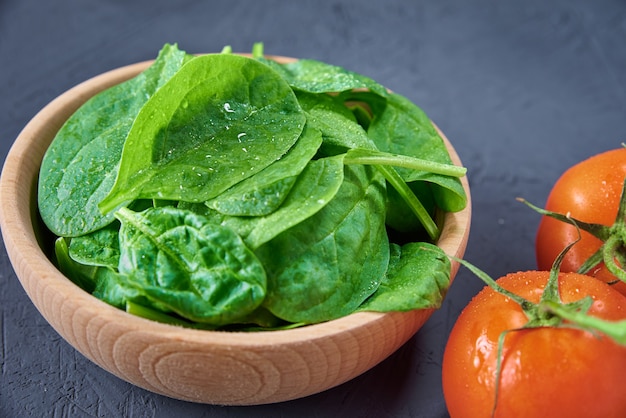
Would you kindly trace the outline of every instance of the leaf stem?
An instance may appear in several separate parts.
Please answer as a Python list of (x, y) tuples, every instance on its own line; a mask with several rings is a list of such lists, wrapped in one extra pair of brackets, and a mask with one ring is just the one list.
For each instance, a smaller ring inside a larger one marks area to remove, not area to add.
[(434, 242), (439, 238), (440, 230), (425, 208), (406, 183), (393, 167), (382, 165), (377, 165), (376, 167), (383, 175), (386, 179), (399, 193), (424, 227), (430, 238)]
[(403, 155), (389, 153), (381, 151), (356, 148), (348, 150), (344, 159), (345, 164), (385, 165), (406, 168), (454, 177), (462, 177), (467, 173), (467, 168), (451, 164), (446, 164), (417, 158)]
[(253, 58), (260, 59), (258, 58), (263, 58), (264, 54), (264, 45), (262, 42), (258, 42), (253, 44), (252, 53)]

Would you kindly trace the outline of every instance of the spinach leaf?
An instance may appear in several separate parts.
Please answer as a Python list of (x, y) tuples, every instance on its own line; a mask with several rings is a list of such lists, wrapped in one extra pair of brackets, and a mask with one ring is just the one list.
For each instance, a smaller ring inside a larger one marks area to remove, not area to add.
[[(97, 298), (109, 304), (118, 308), (123, 309), (130, 300), (134, 300), (143, 301), (143, 303), (149, 303), (139, 290), (132, 286), (115, 270), (109, 267), (100, 266), (91, 264), (84, 264), (76, 261), (70, 256), (70, 252), (67, 244), (68, 238), (59, 237), (55, 242), (55, 257), (60, 271), (76, 284), (84, 290), (90, 293)], [(166, 312), (167, 308), (159, 305), (158, 309)], [(152, 305), (157, 306), (154, 302)]]
[[(250, 224), (248, 232), (243, 234), (245, 243), (252, 249), (256, 249), (282, 232), (302, 222), (317, 213), (335, 197), (343, 183), (343, 164), (341, 155), (336, 157), (329, 157), (311, 161), (297, 179), (295, 185), (283, 204), (276, 212), (264, 217), (247, 220)], [(229, 225), (228, 219), (224, 224)]]
[[(387, 104), (382, 112), (374, 117), (367, 132), (381, 151), (398, 154), (444, 164), (451, 164), (451, 160), (443, 141), (435, 129), (431, 121), (421, 109), (403, 96), (396, 94), (390, 94), (387, 98)], [(406, 182), (419, 181), (427, 181), (434, 185), (433, 194), (438, 205), (442, 210), (455, 212), (464, 208), (466, 204), (465, 192), (458, 178), (426, 171), (398, 168), (398, 172)]]
[(188, 211), (171, 207), (149, 208), (138, 214), (126, 208), (119, 209), (115, 215), (121, 221), (120, 244), (121, 251), (119, 267), (120, 274), (125, 276), (129, 284), (139, 290), (147, 298), (189, 320), (216, 325), (231, 323), (249, 314), (259, 306), (265, 296), (266, 276), (263, 267), (255, 255), (246, 247), (241, 238), (228, 228), (210, 223), (203, 217)]
[(229, 216), (225, 215), (198, 203), (180, 202), (177, 207), (192, 211), (208, 218), (210, 222), (228, 227), (241, 236), (248, 247), (254, 250), (281, 233), (314, 215), (333, 199), (342, 185), (344, 173), (343, 155), (311, 160), (297, 178), (295, 183), (282, 205), (275, 211), (268, 215), (255, 217), (241, 216)]
[(87, 102), (68, 120), (46, 154), (40, 175), (39, 203), (42, 216), (54, 234), (67, 236), (55, 242), (57, 265), (70, 279), (105, 302), (146, 318), (192, 328), (235, 330), (284, 329), (333, 319), (358, 311), (395, 311), (439, 307), (449, 284), (449, 259), (434, 245), (414, 242), (421, 226), (432, 239), (440, 232), (433, 218), (443, 211), (461, 210), (467, 202), (458, 177), (466, 173), (452, 164), (441, 137), (421, 109), (368, 77), (312, 59), (283, 64), (262, 58), (262, 45), (255, 45), (252, 59), (233, 54), (228, 46), (221, 53), (194, 57), (166, 44), (153, 65), (138, 77), (104, 92)]
[(146, 306), (132, 300), (128, 300), (125, 305), (125, 310), (130, 314), (154, 321), (188, 328), (211, 330), (218, 328), (215, 326), (189, 321), (174, 314), (170, 312), (166, 312), (160, 309), (156, 309), (152, 307)]
[(387, 104), (387, 99), (391, 93), (382, 96), (371, 91), (363, 90), (353, 90), (342, 92), (336, 96), (338, 100), (344, 103), (347, 108), (350, 109), (359, 123), (367, 130), (373, 118), (383, 112)]
[(358, 89), (366, 89), (373, 92), (382, 97), (387, 96), (387, 90), (381, 85), (367, 76), (348, 70), (342, 67), (311, 59), (301, 59), (297, 61), (283, 64), (279, 64), (274, 61), (258, 57), (257, 59), (267, 64), (279, 72), (284, 79), (288, 82), (293, 89), (313, 93), (336, 93)]
[(372, 149), (376, 149), (376, 147), (365, 131), (356, 121), (352, 112), (345, 106), (343, 102), (334, 97), (327, 94), (316, 94), (301, 92), (295, 92), (301, 106), (307, 114), (307, 121), (309, 125), (321, 131), (324, 142), (325, 155), (331, 155), (335, 153), (344, 152), (348, 149), (357, 148)]
[[(379, 114), (387, 111), (387, 102), (380, 97), (369, 92), (349, 93), (335, 97), (324, 94), (315, 94), (298, 92), (297, 97), (303, 109), (307, 111), (309, 123), (321, 130), (324, 137), (324, 152), (329, 153), (347, 152), (345, 162), (349, 164), (371, 164), (383, 166), (407, 167), (403, 172), (414, 173), (416, 169), (431, 175), (441, 174), (443, 178), (450, 176), (460, 176), (465, 174), (465, 170), (454, 165), (435, 162), (425, 159), (379, 151), (362, 126), (357, 123), (353, 113), (345, 106), (345, 101), (355, 98), (368, 100), (376, 121), (380, 125)], [(433, 210), (426, 210), (421, 199), (432, 200), (432, 193), (422, 186), (409, 187), (401, 177), (390, 167), (379, 167), (397, 191), (394, 196), (402, 196), (403, 198), (387, 204), (387, 212), (390, 219), (408, 219), (415, 222), (402, 222), (402, 232), (415, 232), (424, 228), (434, 241), (440, 232), (429, 214)], [(417, 196), (412, 192), (417, 189), (427, 192), (426, 196)], [(400, 226), (399, 222), (394, 222), (396, 226)], [(410, 226), (410, 231), (406, 230)]]
[(385, 180), (376, 169), (362, 166), (344, 166), (344, 181), (335, 197), (318, 213), (277, 236), (259, 248), (255, 252), (265, 267), (268, 275), (268, 288), (264, 306), (278, 317), (290, 322), (314, 323), (329, 320), (351, 313), (369, 296), (376, 290), (387, 268), (389, 257), (389, 244), (384, 224)]
[[(406, 201), (394, 187), (387, 187), (386, 216), (386, 225), (394, 232), (394, 238), (403, 242), (411, 241), (415, 241), (419, 239), (429, 239), (423, 235), (424, 229), (423, 225), (415, 215), (413, 210), (406, 204)], [(436, 207), (430, 185), (426, 182), (412, 182), (407, 185), (413, 193), (420, 201), (430, 217), (434, 218), (436, 214)]]
[(305, 129), (296, 144), (280, 159), (256, 174), (238, 183), (218, 196), (206, 202), (208, 206), (225, 215), (238, 216), (260, 216), (267, 215), (275, 211), (283, 202), (301, 172), (315, 154), (322, 142), (321, 132), (305, 125)]
[(94, 290), (98, 281), (98, 272), (99, 268), (95, 266), (89, 266), (83, 265), (77, 262), (70, 257), (69, 252), (68, 239), (59, 236), (55, 241), (54, 249), (55, 255), (55, 259), (57, 266), (62, 273), (66, 276), (74, 283), (86, 291), (90, 293)]
[(440, 307), (449, 286), (450, 268), (450, 262), (443, 250), (433, 244), (416, 242), (400, 246), (392, 243), (389, 268), (376, 292), (359, 307), (357, 311), (376, 311), (380, 312), (403, 311)]
[(347, 164), (371, 164), (376, 166), (385, 177), (388, 183), (397, 192), (397, 196), (402, 198), (402, 201), (390, 202), (389, 196), (394, 197), (388, 193), (387, 215), (388, 219), (400, 218), (409, 211), (413, 213), (433, 242), (437, 240), (440, 232), (438, 227), (421, 200), (413, 191), (418, 190), (429, 192), (424, 196), (419, 196), (428, 200), (434, 195), (429, 191), (430, 187), (409, 187), (417, 182), (406, 183), (394, 167), (403, 167), (424, 170), (431, 174), (440, 174), (457, 177), (465, 174), (465, 169), (451, 164), (443, 164), (407, 156), (387, 153), (375, 150), (359, 149), (349, 149), (343, 161)]
[(104, 214), (136, 198), (152, 198), (193, 201), (207, 201), (266, 167), (285, 154), (295, 143), (303, 130), (305, 117), (292, 90), (278, 74), (267, 66), (253, 59), (229, 54), (210, 54), (195, 58), (182, 67), (141, 109), (125, 142), (117, 178), (111, 192), (98, 204)]
[[(441, 232), (436, 222), (431, 216), (421, 200), (417, 197), (413, 191), (397, 172), (394, 167), (380, 165), (376, 167), (385, 177), (389, 185), (397, 191), (399, 195), (405, 203), (407, 207), (418, 219), (431, 240), (434, 242), (438, 239)], [(391, 207), (387, 198), (387, 210), (395, 210), (395, 207)]]
[(96, 231), (77, 237), (71, 239), (69, 247), (69, 254), (72, 259), (85, 265), (102, 266), (106, 266), (116, 269), (119, 263), (120, 248), (119, 245), (119, 222), (113, 222), (105, 227)]
[(135, 118), (144, 104), (191, 56), (180, 50), (174, 45), (165, 45), (152, 65), (134, 78), (105, 90), (91, 98), (74, 113), (60, 129), (43, 158), (38, 187), (38, 203), (42, 218), (47, 227), (57, 236), (78, 236), (101, 228), (113, 220), (112, 214), (103, 217), (96, 204), (108, 194), (114, 182), (124, 142)]
[(170, 311), (165, 305), (159, 305), (145, 297), (142, 291), (128, 282), (127, 278), (116, 271), (105, 267), (97, 267), (99, 275), (96, 287), (92, 294), (99, 299), (107, 303), (120, 309), (125, 309), (130, 301), (147, 305), (153, 306), (160, 311), (165, 313)]

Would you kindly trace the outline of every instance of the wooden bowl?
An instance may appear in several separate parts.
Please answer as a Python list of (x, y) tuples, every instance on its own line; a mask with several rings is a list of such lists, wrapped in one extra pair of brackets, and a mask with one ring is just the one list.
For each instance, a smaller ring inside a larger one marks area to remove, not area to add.
[[(82, 104), (97, 92), (131, 78), (147, 67), (150, 62), (143, 62), (107, 72), (74, 87), (51, 102), (32, 119), (18, 136), (7, 157), (0, 180), (0, 224), (5, 245), (14, 269), (24, 289), (41, 314), (63, 338), (91, 361), (122, 379), (153, 392), (186, 401), (225, 405), (248, 405), (272, 403), (294, 399), (320, 392), (350, 380), (378, 364), (411, 338), (433, 313), (433, 309), (388, 313), (359, 313), (328, 322), (297, 329), (252, 333), (191, 330), (154, 322), (128, 314), (97, 299), (78, 287), (57, 270), (44, 252), (42, 244), (43, 227), (38, 216), (36, 191), (39, 169), (44, 153), (65, 120)], [(446, 214), (439, 245), (447, 254), (462, 257), (468, 240), (471, 212), (467, 179), (462, 178), (468, 197), (468, 207), (461, 212)], [(444, 137), (454, 163), (461, 165), (455, 150)], [(452, 278), (456, 273), (459, 265), (452, 262)]]

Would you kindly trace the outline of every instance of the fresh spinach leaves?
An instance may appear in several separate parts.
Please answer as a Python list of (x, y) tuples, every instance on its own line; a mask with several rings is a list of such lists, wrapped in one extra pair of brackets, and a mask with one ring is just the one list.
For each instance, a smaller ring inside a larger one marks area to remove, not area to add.
[(285, 80), (296, 90), (312, 93), (334, 93), (364, 89), (371, 91), (383, 97), (387, 95), (387, 90), (382, 86), (370, 78), (365, 76), (345, 69), (341, 67), (310, 59), (302, 59), (294, 62), (278, 65), (274, 61), (266, 60), (262, 57), (258, 57), (259, 60), (264, 62), (278, 71)]
[(322, 137), (319, 131), (310, 127), (305, 129), (295, 145), (288, 151), (286, 155), (256, 174), (238, 183), (216, 197), (205, 202), (208, 206), (226, 215), (239, 216), (261, 216), (270, 214), (279, 208), (295, 183), (298, 176), (314, 156), (322, 143)]
[(446, 254), (438, 247), (432, 244), (423, 242), (416, 242), (403, 245), (392, 244), (389, 267), (376, 292), (359, 307), (358, 311), (405, 311), (417, 309), (439, 308), (447, 292), (450, 279), (450, 261)]
[(346, 166), (344, 180), (335, 197), (318, 213), (279, 235), (255, 251), (268, 272), (268, 293), (264, 306), (277, 316), (291, 322), (319, 322), (343, 316), (353, 311), (369, 296), (375, 291), (388, 265), (389, 253), (384, 214), (385, 196), (384, 178), (375, 169), (361, 166)]
[(228, 54), (211, 54), (198, 57), (188, 62), (158, 91), (147, 101), (137, 116), (125, 142), (117, 178), (111, 191), (98, 205), (105, 214), (119, 206), (139, 198), (154, 198), (200, 202), (213, 198), (234, 185), (266, 167), (284, 155), (294, 144), (301, 134), (306, 119), (291, 88), (278, 74), (262, 63), (245, 57)]
[(192, 212), (170, 207), (152, 208), (138, 214), (123, 207), (115, 213), (121, 223), (119, 271), (129, 283), (148, 299), (165, 306), (182, 317), (195, 321), (217, 325), (229, 324), (254, 311), (264, 299), (266, 290), (266, 275), (263, 266), (255, 255), (231, 229), (207, 222), (203, 217)]
[(120, 252), (119, 241), (119, 222), (112, 222), (112, 223), (96, 231), (71, 239), (68, 250), (71, 258), (76, 261), (86, 265), (111, 267), (112, 268), (118, 268)]
[(437, 212), (461, 210), (467, 202), (459, 179), (466, 169), (452, 165), (443, 141), (424, 112), (404, 97), (391, 92), (368, 77), (318, 61), (304, 60), (283, 64), (263, 57), (262, 45), (256, 44), (251, 58), (232, 54), (228, 46), (219, 54), (192, 56), (166, 44), (152, 66), (133, 79), (104, 91), (85, 103), (63, 126), (44, 157), (39, 182), (39, 210), (47, 226), (58, 237), (55, 248), (57, 266), (74, 282), (103, 301), (139, 316), (175, 325), (203, 329), (279, 329), (326, 321), (363, 310), (388, 311), (439, 307), (449, 284), (449, 261), (434, 243), (438, 235)]
[(101, 228), (113, 220), (113, 214), (102, 214), (97, 205), (109, 192), (116, 178), (118, 166), (125, 140), (138, 114), (145, 104), (191, 57), (173, 45), (166, 45), (150, 67), (132, 79), (105, 90), (88, 100), (63, 125), (43, 158), (38, 187), (39, 211), (46, 226), (55, 234), (61, 236), (78, 236)]

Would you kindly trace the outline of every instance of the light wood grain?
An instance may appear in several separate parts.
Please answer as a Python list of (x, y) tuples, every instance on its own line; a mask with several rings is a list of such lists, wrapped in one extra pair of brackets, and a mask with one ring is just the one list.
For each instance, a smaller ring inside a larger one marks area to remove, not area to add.
[[(0, 222), (5, 246), (19, 280), (35, 306), (56, 331), (82, 354), (104, 369), (133, 384), (170, 397), (196, 402), (227, 405), (248, 405), (278, 402), (310, 395), (338, 385), (363, 373), (387, 357), (413, 336), (432, 314), (432, 310), (421, 310), (403, 313), (359, 313), (325, 323), (292, 330), (250, 333), (203, 331), (184, 329), (135, 317), (101, 302), (76, 286), (59, 272), (46, 256), (38, 240), (41, 228), (36, 215), (36, 185), (40, 164), (46, 149), (65, 120), (85, 101), (95, 93), (133, 76), (148, 66), (148, 61), (111, 71), (84, 82), (60, 96), (39, 112), (22, 131), (8, 154), (0, 181)], [(439, 246), (450, 255), (462, 257), (467, 244), (471, 214), (471, 203), (467, 178), (462, 178), (469, 204), (464, 211), (446, 215)], [(454, 162), (461, 165), (458, 155), (444, 136)], [(459, 264), (453, 263), (453, 277)]]

